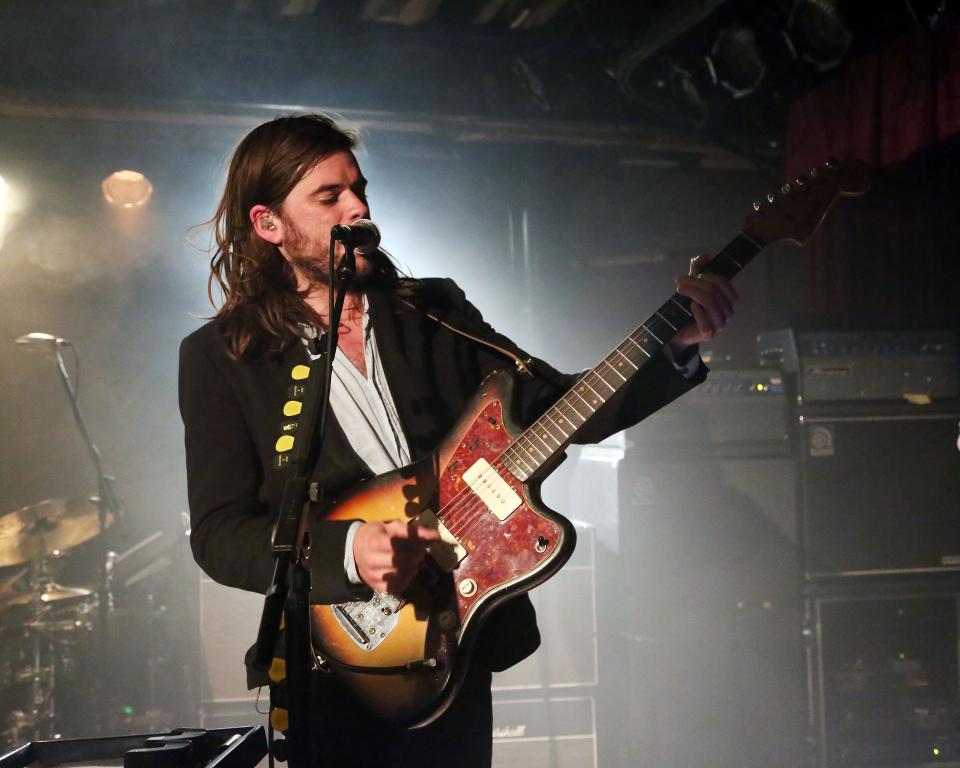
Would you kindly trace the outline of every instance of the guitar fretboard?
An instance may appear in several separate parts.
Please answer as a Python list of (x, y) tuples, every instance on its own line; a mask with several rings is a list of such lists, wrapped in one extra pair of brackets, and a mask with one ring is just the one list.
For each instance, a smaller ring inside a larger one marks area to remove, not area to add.
[[(580, 428), (650, 360), (657, 355), (679, 330), (693, 321), (690, 298), (675, 293), (596, 366), (588, 372), (542, 416), (520, 435), (501, 457), (504, 465), (518, 479), (525, 481), (569, 443)], [(765, 245), (742, 232), (713, 258), (704, 271), (733, 279)]]

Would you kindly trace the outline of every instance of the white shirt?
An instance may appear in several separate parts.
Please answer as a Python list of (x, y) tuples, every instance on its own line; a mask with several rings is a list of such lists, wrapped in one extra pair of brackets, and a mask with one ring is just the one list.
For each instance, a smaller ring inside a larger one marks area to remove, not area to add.
[[(330, 396), (330, 407), (356, 454), (378, 475), (409, 464), (411, 460), (409, 449), (380, 359), (366, 295), (363, 295), (363, 309), (364, 359), (367, 376), (363, 374), (346, 355), (338, 352), (334, 357)], [(356, 531), (362, 523), (358, 521), (351, 525), (345, 542), (344, 567), (349, 580), (355, 584), (362, 584), (353, 556), (353, 542)], [(316, 337), (315, 329), (305, 329), (303, 344)], [(307, 346), (312, 361), (320, 356), (312, 353)]]

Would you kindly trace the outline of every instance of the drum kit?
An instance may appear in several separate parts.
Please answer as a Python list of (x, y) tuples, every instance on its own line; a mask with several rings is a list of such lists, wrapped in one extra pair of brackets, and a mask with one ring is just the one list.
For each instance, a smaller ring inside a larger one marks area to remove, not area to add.
[[(69, 372), (62, 351), (72, 350), (79, 371), (79, 356), (71, 341), (35, 331), (15, 339), (23, 349), (51, 357), (70, 404), (75, 423), (97, 477), (97, 494), (86, 499), (49, 499), (0, 515), (0, 752), (29, 740), (55, 738), (67, 730), (104, 735), (123, 727), (166, 727), (172, 706), (159, 709), (160, 691), (181, 667), (186, 681), (189, 667), (163, 655), (162, 640), (166, 607), (156, 594), (174, 594), (155, 577), (181, 560), (187, 531), (168, 533), (156, 531), (118, 555), (107, 548), (108, 529), (123, 520), (123, 511), (84, 418), (77, 398), (77, 384)], [(120, 703), (118, 696), (132, 696), (134, 691), (145, 713), (137, 723), (117, 719), (131, 715), (138, 708)]]
[[(75, 665), (76, 652), (97, 626), (97, 609), (104, 590), (93, 588), (102, 574), (90, 574), (84, 586), (59, 584), (54, 577), (86, 543), (100, 536), (114, 521), (113, 514), (101, 512), (97, 497), (86, 499), (49, 499), (0, 516), (0, 690), (7, 721), (0, 724), (0, 744), (15, 745), (32, 738), (50, 738), (56, 735), (58, 683), (61, 677), (69, 678)], [(109, 574), (106, 581), (109, 596)]]

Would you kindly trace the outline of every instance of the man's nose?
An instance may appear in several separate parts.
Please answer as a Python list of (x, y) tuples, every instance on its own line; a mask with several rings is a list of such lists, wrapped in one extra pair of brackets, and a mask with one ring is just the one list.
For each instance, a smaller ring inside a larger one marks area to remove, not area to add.
[(351, 222), (360, 218), (369, 218), (369, 209), (365, 201), (357, 195), (351, 192), (352, 198), (347, 209), (349, 213)]

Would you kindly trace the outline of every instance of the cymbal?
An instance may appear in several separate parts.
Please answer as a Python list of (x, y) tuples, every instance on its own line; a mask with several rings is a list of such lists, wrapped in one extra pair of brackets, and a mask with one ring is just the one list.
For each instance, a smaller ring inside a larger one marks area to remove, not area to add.
[[(98, 510), (94, 499), (48, 499), (0, 516), (0, 568), (57, 554), (96, 536), (99, 532)], [(108, 512), (106, 520), (107, 527), (113, 523), (113, 516)]]
[[(75, 598), (79, 598), (88, 596), (92, 594), (91, 590), (80, 587), (70, 587), (61, 585), (54, 583), (48, 583), (44, 588), (40, 596), (41, 603), (52, 603)], [(4, 602), (0, 603), (0, 608), (9, 606), (29, 604), (34, 596), (30, 593), (24, 593), (11, 598)]]

